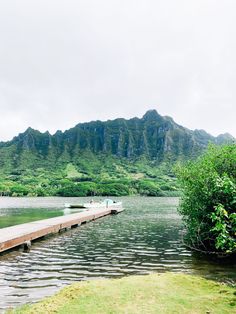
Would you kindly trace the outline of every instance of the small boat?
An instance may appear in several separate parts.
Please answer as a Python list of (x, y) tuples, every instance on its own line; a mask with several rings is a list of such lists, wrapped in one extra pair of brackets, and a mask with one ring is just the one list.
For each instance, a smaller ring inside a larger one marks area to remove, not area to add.
[(64, 206), (66, 208), (81, 208), (81, 209), (85, 208), (84, 205), (85, 204), (75, 204), (65, 203)]
[(90, 209), (82, 208), (73, 208), (65, 207), (63, 211), (63, 214), (66, 215), (74, 213), (84, 212), (89, 210)]
[(117, 202), (110, 199), (105, 199), (104, 201), (100, 202), (94, 202), (92, 199), (89, 203), (79, 204), (75, 204), (65, 203), (65, 207), (68, 208), (78, 208), (83, 209), (108, 208), (112, 207), (113, 208), (122, 207), (122, 202)]

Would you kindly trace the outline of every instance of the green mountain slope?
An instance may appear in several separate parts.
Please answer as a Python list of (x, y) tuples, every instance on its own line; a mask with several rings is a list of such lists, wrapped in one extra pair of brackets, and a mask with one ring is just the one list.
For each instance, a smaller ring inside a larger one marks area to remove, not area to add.
[[(202, 130), (189, 130), (175, 123), (172, 118), (159, 115), (155, 110), (149, 110), (141, 119), (135, 118), (128, 120), (122, 119), (110, 120), (105, 122), (97, 121), (86, 123), (81, 123), (64, 132), (58, 131), (53, 135), (48, 132), (42, 133), (31, 128), (15, 137), (10, 142), (0, 142), (0, 170), (1, 176), (0, 181), (2, 194), (18, 195), (31, 193), (39, 195), (43, 194), (52, 195), (56, 194), (63, 195), (72, 195), (109, 194), (109, 188), (101, 191), (101, 187), (110, 184), (122, 184), (122, 186), (117, 186), (112, 194), (120, 194), (114, 192), (117, 189), (122, 194), (138, 193), (142, 190), (153, 190), (151, 195), (161, 194), (160, 186), (166, 186), (167, 190), (176, 189), (170, 168), (173, 163), (177, 161), (196, 157), (205, 149), (210, 142), (217, 144), (234, 141), (233, 137), (227, 134), (214, 137)], [(18, 187), (13, 191), (12, 186)], [(110, 194), (113, 187), (110, 186)], [(86, 192), (82, 191), (85, 186)]]

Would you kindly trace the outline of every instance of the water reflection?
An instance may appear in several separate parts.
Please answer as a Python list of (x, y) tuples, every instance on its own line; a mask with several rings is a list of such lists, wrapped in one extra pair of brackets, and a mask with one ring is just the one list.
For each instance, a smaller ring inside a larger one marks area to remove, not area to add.
[[(69, 231), (58, 236), (54, 236), (35, 243), (29, 253), (14, 251), (0, 257), (0, 289), (1, 293), (0, 308), (35, 301), (45, 296), (53, 293), (63, 286), (74, 281), (110, 277), (118, 277), (135, 274), (147, 274), (153, 272), (173, 271), (199, 274), (207, 277), (228, 280), (236, 280), (236, 273), (233, 264), (224, 265), (205, 259), (200, 258), (196, 255), (191, 253), (182, 243), (182, 227), (180, 218), (176, 211), (178, 198), (146, 198), (134, 197), (132, 198), (124, 198), (123, 201), (127, 210), (120, 215), (105, 217), (94, 222)], [(55, 198), (54, 206), (58, 205), (59, 200)], [(50, 208), (38, 212), (49, 212)], [(53, 205), (53, 199), (49, 200)], [(50, 211), (56, 211), (56, 207)]]

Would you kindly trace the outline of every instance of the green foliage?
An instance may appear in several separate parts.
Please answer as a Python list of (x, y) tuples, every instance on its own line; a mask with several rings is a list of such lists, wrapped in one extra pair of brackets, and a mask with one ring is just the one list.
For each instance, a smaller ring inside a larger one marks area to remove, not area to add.
[(236, 252), (236, 145), (233, 144), (220, 147), (210, 146), (204, 155), (194, 162), (189, 162), (186, 166), (181, 166), (176, 170), (183, 190), (183, 197), (178, 211), (183, 215), (183, 219), (187, 229), (187, 233), (186, 237), (187, 241), (191, 247), (205, 251), (212, 251), (227, 254)]
[(215, 225), (211, 230), (211, 231), (215, 232), (216, 236), (216, 245), (215, 243), (216, 248), (226, 252), (227, 253), (233, 252), (236, 248), (235, 233), (232, 232), (236, 230), (236, 213), (232, 213), (229, 215), (227, 211), (222, 204), (219, 204), (219, 205), (215, 207), (215, 212), (213, 212), (211, 216), (212, 220)]
[(166, 166), (158, 165), (144, 158), (137, 160), (129, 160), (125, 158), (119, 158), (101, 155), (93, 156), (89, 153), (84, 153), (80, 157), (75, 163), (66, 163), (58, 166), (57, 169), (46, 169), (41, 167), (34, 169), (21, 169), (17, 168), (7, 174), (0, 176), (0, 195), (19, 196), (49, 196), (53, 195), (64, 196), (92, 196), (96, 195), (101, 196), (118, 196), (133, 195), (137, 194), (151, 196), (176, 196), (176, 194), (171, 194), (173, 191), (178, 193), (178, 186), (175, 179), (170, 172), (170, 164), (167, 173)]
[[(140, 119), (136, 118), (128, 120), (120, 119), (105, 122), (97, 121), (79, 124), (64, 132), (59, 131), (52, 135), (47, 132), (42, 133), (29, 127), (24, 133), (15, 136), (11, 142), (0, 143), (0, 191), (0, 195), (20, 196), (25, 195), (45, 196), (50, 195), (73, 196), (104, 195), (124, 195), (137, 194), (153, 196), (176, 195), (178, 188), (172, 169), (173, 164), (177, 161), (189, 159), (201, 154), (209, 142), (220, 143), (233, 140), (231, 136), (226, 134), (215, 138), (203, 131), (191, 131), (179, 126), (170, 118), (159, 115), (155, 110), (150, 110)], [(230, 162), (225, 160), (224, 169), (231, 166)]]
[(140, 195), (151, 196), (162, 196), (164, 195), (161, 190), (158, 184), (157, 183), (150, 180), (143, 180), (138, 183), (138, 190)]
[(81, 174), (79, 173), (74, 165), (70, 163), (68, 163), (65, 170), (66, 176), (69, 178), (80, 178), (81, 176)]
[(10, 192), (12, 196), (24, 196), (28, 194), (28, 189), (24, 186), (20, 184), (15, 184), (10, 187)]
[(105, 196), (125, 196), (130, 194), (129, 191), (129, 187), (121, 183), (117, 182), (118, 183), (111, 183), (101, 184), (99, 187), (98, 191), (98, 195)]

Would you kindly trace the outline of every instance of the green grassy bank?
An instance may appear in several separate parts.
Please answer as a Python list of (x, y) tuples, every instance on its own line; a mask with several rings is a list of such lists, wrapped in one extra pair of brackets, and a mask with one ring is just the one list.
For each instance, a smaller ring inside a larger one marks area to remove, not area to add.
[(170, 313), (217, 313), (221, 314), (226, 313), (236, 313), (236, 290), (229, 286), (204, 279), (200, 277), (181, 274), (167, 273), (163, 274), (155, 274), (144, 276), (133, 276), (120, 279), (90, 281), (77, 283), (62, 289), (59, 293), (36, 304), (11, 311), (11, 313), (40, 313), (44, 314), (49, 313), (87, 313), (91, 314), (108, 313)]

